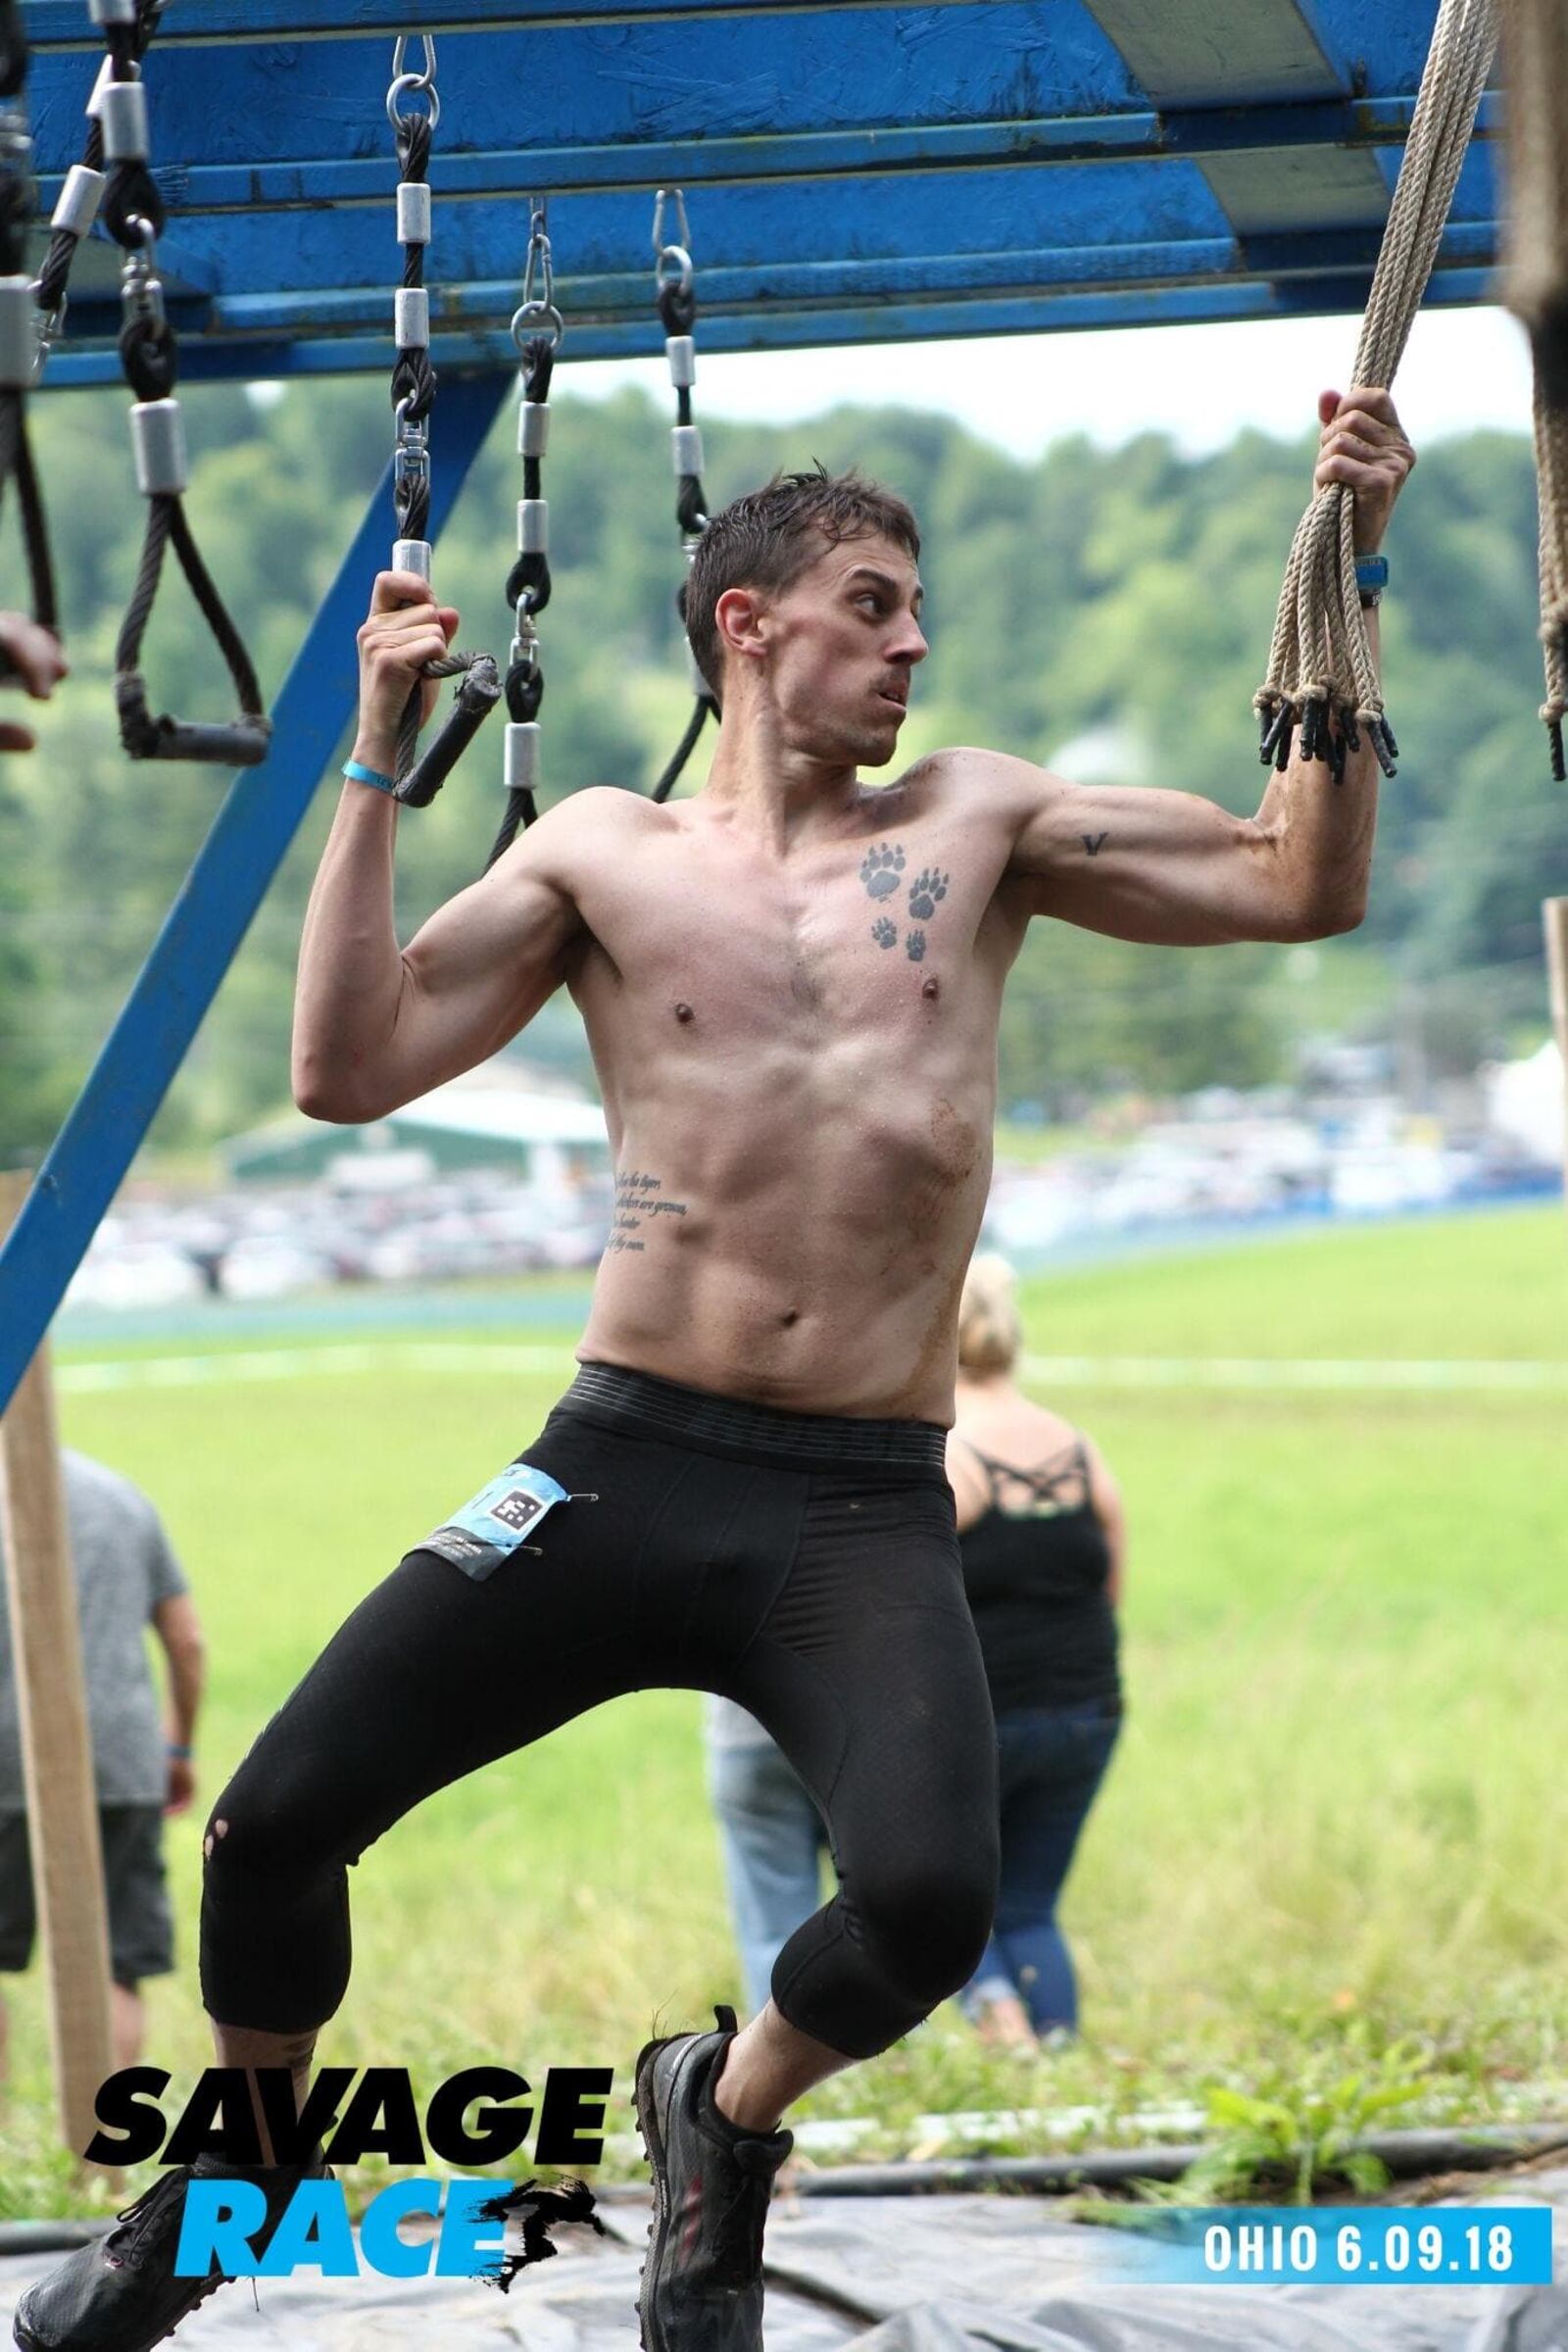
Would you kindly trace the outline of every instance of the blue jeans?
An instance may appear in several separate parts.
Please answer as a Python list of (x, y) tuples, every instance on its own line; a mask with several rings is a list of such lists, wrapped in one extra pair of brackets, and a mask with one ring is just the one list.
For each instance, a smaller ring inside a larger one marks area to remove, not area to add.
[(821, 1906), (820, 1856), (827, 1848), (826, 1834), (812, 1799), (777, 1746), (771, 1740), (748, 1745), (709, 1745), (709, 1786), (718, 1825), (747, 2004), (754, 2015), (768, 2001), (774, 1961), (796, 1929)]
[(1122, 1724), (1112, 1701), (1092, 1699), (1067, 1705), (1004, 1710), (997, 1718), (1001, 1792), (1002, 1863), (998, 1908), (992, 1938), (961, 1999), (971, 2018), (990, 2000), (1012, 1992), (1021, 2000), (1037, 2033), (1077, 2027), (1077, 1987), (1070, 1955), (1054, 1912), (1085, 1821), (1105, 1773)]

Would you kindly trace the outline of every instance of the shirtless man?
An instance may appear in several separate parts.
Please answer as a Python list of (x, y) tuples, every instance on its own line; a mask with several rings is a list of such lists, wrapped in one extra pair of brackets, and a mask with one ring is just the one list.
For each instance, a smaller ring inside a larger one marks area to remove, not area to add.
[[(882, 790), (858, 776), (892, 760), (924, 641), (913, 516), (874, 486), (798, 475), (737, 502), (710, 523), (689, 584), (693, 646), (724, 708), (709, 785), (669, 807), (605, 788), (560, 804), (400, 952), (392, 923), (396, 805), (382, 790), (406, 695), (459, 622), (414, 576), (381, 574), (361, 636), (360, 777), (346, 784), (305, 923), (293, 1080), (301, 1107), (329, 1121), (371, 1121), (497, 1053), (564, 983), (582, 1011), (602, 1084), (619, 1199), (573, 1386), (524, 1453), (363, 1601), (240, 1766), (210, 1822), (202, 1924), (203, 1989), (223, 2065), (290, 2067), (303, 2090), (317, 2035), (348, 1984), (347, 1864), (425, 1794), (626, 1689), (707, 1686), (745, 1704), (775, 1737), (829, 1819), (840, 1892), (784, 1946), (760, 2016), (645, 2047), (634, 2091), (655, 2176), (656, 2219), (640, 2302), (647, 2352), (759, 2352), (762, 2226), (789, 2105), (827, 2075), (889, 2046), (966, 1982), (988, 1937), (997, 1885), (998, 1806), (991, 1704), (962, 1587), (943, 1443), (953, 1413), (957, 1301), (988, 1191), (1001, 992), (1031, 916), (1048, 914), (1126, 938), (1179, 944), (1309, 939), (1353, 928), (1363, 912), (1375, 820), (1375, 762), (1363, 748), (1337, 788), (1321, 762), (1272, 774), (1254, 819), (1174, 792), (1074, 787), (1019, 759), (972, 749), (936, 754)], [(171, 2278), (184, 2178), (171, 2172), (113, 2237), (81, 2252), (23, 2301), (16, 2334), (29, 2352), (144, 2352), (216, 2283)], [(1318, 478), (1353, 485), (1358, 549), (1374, 551), (1413, 457), (1386, 392), (1324, 395)], [(299, 2176), (275, 2167), (260, 2175), (276, 2211)]]

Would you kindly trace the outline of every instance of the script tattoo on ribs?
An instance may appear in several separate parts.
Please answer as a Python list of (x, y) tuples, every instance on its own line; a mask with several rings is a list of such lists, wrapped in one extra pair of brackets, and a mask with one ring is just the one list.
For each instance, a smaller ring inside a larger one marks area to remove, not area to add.
[(612, 1227), (607, 1250), (612, 1251), (643, 1251), (647, 1244), (642, 1234), (661, 1217), (684, 1217), (688, 1212), (688, 1203), (664, 1197), (662, 1178), (645, 1171), (635, 1170), (616, 1175)]

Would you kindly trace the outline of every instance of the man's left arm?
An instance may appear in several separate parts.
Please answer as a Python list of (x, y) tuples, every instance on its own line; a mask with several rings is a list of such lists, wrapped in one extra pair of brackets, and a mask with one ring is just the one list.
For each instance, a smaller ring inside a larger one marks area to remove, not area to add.
[[(1109, 786), (1077, 787), (1021, 761), (1004, 761), (1027, 803), (1007, 871), (1025, 890), (1029, 910), (1139, 943), (1186, 945), (1311, 939), (1354, 928), (1364, 914), (1376, 818), (1378, 766), (1362, 729), (1360, 750), (1349, 753), (1339, 785), (1325, 762), (1293, 757), (1284, 772), (1273, 771), (1255, 816), (1243, 818), (1198, 796), (1164, 790)], [(1325, 392), (1318, 403), (1322, 433), (1313, 488), (1340, 481), (1352, 489), (1356, 555), (1378, 553), (1394, 503), (1415, 460), (1387, 391), (1360, 387), (1344, 396)], [(1378, 653), (1376, 611), (1366, 613), (1374, 660)]]

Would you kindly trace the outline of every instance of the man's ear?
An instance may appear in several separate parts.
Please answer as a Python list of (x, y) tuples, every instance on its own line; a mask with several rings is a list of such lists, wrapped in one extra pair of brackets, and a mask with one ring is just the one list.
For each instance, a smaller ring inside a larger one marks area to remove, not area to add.
[(764, 651), (766, 610), (764, 600), (754, 590), (737, 587), (725, 590), (717, 600), (714, 609), (714, 624), (721, 648), (743, 658), (759, 658)]

